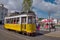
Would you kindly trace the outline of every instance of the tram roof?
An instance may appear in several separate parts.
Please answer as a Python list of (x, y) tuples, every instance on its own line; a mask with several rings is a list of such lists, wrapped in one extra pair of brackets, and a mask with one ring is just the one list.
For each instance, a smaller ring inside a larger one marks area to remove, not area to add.
[(36, 14), (32, 11), (27, 11), (29, 12), (21, 12), (20, 15), (26, 14), (29, 15), (34, 15)]
[(12, 18), (20, 17), (31, 16), (36, 16), (34, 12), (27, 12), (29, 13), (25, 12), (21, 12), (19, 15), (15, 15), (7, 17), (5, 17), (5, 19)]
[(17, 13), (19, 12), (12, 13), (8, 16), (12, 16), (23, 15), (32, 15), (36, 16), (34, 12), (33, 11), (29, 11), (27, 12), (23, 12)]

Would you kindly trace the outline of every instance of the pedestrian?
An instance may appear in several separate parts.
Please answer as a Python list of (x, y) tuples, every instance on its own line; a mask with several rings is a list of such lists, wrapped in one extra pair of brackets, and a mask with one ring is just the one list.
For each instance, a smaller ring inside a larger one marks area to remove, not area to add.
[(41, 31), (40, 30), (40, 23), (37, 23), (37, 27), (35, 28), (37, 28), (37, 32)]
[(38, 30), (40, 30), (40, 22), (38, 25)]
[(52, 23), (49, 23), (49, 31), (51, 32), (52, 27)]
[(48, 22), (45, 26), (46, 30), (48, 29)]
[(52, 30), (53, 28), (55, 32), (56, 30), (55, 24), (52, 24)]

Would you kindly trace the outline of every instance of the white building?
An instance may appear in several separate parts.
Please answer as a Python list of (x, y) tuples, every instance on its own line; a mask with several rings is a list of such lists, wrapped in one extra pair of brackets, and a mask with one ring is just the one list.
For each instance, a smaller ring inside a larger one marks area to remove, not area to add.
[(57, 19), (54, 19), (53, 21), (56, 25), (57, 23)]
[(0, 4), (0, 24), (3, 23), (4, 23), (4, 17), (7, 16), (8, 10), (9, 9), (5, 8), (3, 4)]

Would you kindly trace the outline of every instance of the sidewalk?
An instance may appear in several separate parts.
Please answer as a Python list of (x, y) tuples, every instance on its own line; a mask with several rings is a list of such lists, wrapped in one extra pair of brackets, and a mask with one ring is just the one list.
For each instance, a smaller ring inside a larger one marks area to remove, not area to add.
[[(56, 31), (55, 32), (53, 31), (50, 32), (45, 34), (43, 31), (42, 34), (43, 32), (45, 36), (57, 37), (60, 37), (60, 27), (56, 27)], [(41, 30), (46, 31), (50, 31), (48, 30), (47, 30), (41, 27)]]
[(44, 35), (48, 36), (55, 37), (60, 37), (60, 31), (54, 31), (56, 32), (52, 32)]

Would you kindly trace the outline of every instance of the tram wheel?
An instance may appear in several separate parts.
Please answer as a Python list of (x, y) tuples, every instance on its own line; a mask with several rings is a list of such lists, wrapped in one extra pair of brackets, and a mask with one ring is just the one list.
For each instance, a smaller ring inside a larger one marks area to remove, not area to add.
[(22, 32), (23, 35), (26, 35), (26, 32)]
[(18, 32), (21, 34), (22, 34), (22, 32)]

